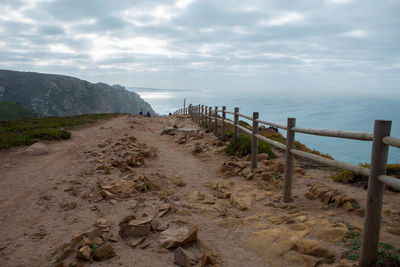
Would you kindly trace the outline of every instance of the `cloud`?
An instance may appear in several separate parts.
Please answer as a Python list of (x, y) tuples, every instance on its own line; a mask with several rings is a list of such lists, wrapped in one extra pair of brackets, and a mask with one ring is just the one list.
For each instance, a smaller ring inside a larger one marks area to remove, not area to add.
[(351, 30), (353, 31), (349, 31), (342, 34), (345, 36), (359, 38), (363, 38), (367, 37), (367, 33), (361, 30)]
[(290, 12), (283, 14), (273, 17), (270, 19), (266, 21), (261, 21), (260, 23), (261, 25), (272, 26), (279, 26), (289, 24), (293, 24), (304, 20), (304, 15), (300, 13), (296, 12)]
[[(400, 32), (400, 22), (398, 18), (399, 1), (346, 1), (342, 0), (328, 1), (311, 0), (307, 1), (253, 0), (239, 2), (234, 0), (164, 0), (137, 0), (133, 1), (111, 0), (51, 0), (33, 1), (3, 0), (0, 6), (0, 68), (67, 74), (96, 82), (120, 83), (130, 86), (167, 87), (181, 89), (247, 90), (246, 83), (256, 90), (262, 90), (266, 84), (278, 90), (289, 86), (305, 88), (324, 88), (331, 84), (337, 85), (339, 80), (343, 80), (343, 90), (349, 87), (360, 87), (372, 90), (382, 90), (382, 88), (373, 88), (378, 80), (400, 81), (398, 76)], [(387, 89), (391, 86), (385, 83)]]

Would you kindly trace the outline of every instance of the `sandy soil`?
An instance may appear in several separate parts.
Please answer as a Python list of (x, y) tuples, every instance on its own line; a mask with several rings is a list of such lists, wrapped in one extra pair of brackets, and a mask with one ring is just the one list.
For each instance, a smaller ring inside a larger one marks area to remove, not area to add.
[[(189, 138), (185, 144), (174, 142), (182, 138), (183, 133), (160, 135), (163, 129), (176, 124), (180, 127), (197, 127), (188, 118), (181, 118), (121, 116), (92, 125), (74, 129), (70, 140), (45, 142), (49, 153), (35, 156), (25, 153), (26, 147), (20, 147), (0, 152), (0, 266), (54, 266), (62, 250), (60, 246), (71, 241), (74, 235), (84, 233), (101, 217), (110, 221), (112, 234), (117, 239), (112, 244), (117, 256), (103, 261), (86, 263), (95, 266), (174, 266), (174, 250), (160, 250), (158, 244), (159, 232), (147, 238), (148, 247), (131, 249), (118, 234), (120, 221), (129, 214), (154, 214), (162, 204), (170, 204), (175, 208), (163, 217), (169, 221), (182, 221), (198, 225), (198, 240), (196, 249), (211, 255), (215, 265), (230, 266), (274, 266), (274, 261), (270, 261), (255, 250), (243, 245), (252, 233), (261, 230), (277, 228), (271, 218), (291, 213), (279, 199), (282, 190), (278, 188), (272, 189), (262, 198), (253, 202), (250, 208), (241, 210), (234, 206), (229, 199), (216, 199), (212, 183), (223, 182), (258, 189), (254, 181), (247, 181), (238, 175), (226, 178), (219, 177), (215, 174), (227, 157), (215, 136), (203, 132), (203, 137)], [(132, 136), (136, 138), (135, 142), (157, 148), (157, 157), (145, 159), (145, 164), (133, 170), (131, 176), (145, 175), (163, 177), (180, 176), (185, 182), (186, 186), (176, 186), (169, 182), (167, 194), (162, 194), (158, 191), (139, 192), (111, 201), (104, 198), (98, 199), (96, 193), (99, 181), (117, 181), (128, 176), (118, 167), (103, 168), (115, 157), (116, 151), (130, 151), (125, 148), (115, 149)], [(338, 221), (360, 227), (364, 218), (340, 208), (329, 208), (318, 199), (310, 200), (303, 196), (314, 183), (320, 182), (337, 189), (349, 196), (354, 197), (364, 208), (366, 191), (359, 188), (336, 183), (329, 178), (331, 172), (309, 168), (304, 175), (297, 175), (293, 187), (297, 199), (291, 204), (308, 218), (325, 219), (332, 223)], [(400, 236), (386, 232), (386, 227), (400, 227), (400, 223), (390, 216), (383, 215), (383, 228), (381, 232), (381, 239), (400, 248)], [(224, 216), (211, 210), (205, 200), (194, 203), (187, 198), (195, 191), (214, 197), (209, 204), (219, 203), (224, 208)], [(400, 195), (386, 190), (384, 200), (384, 208), (395, 214), (400, 211)], [(318, 240), (335, 255), (334, 265), (340, 262), (345, 247)], [(280, 157), (272, 161), (282, 162), (282, 153), (275, 151)], [(193, 153), (196, 147), (201, 147), (201, 152)], [(311, 232), (307, 237), (313, 239), (315, 235)]]

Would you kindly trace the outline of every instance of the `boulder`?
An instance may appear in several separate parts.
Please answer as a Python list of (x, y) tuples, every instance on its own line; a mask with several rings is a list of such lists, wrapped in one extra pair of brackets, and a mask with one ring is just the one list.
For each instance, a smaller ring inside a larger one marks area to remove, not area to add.
[(41, 142), (37, 142), (33, 144), (26, 149), (25, 148), (24, 153), (30, 155), (34, 156), (41, 155), (49, 153), (49, 151), (45, 144)]
[(267, 153), (261, 153), (259, 154), (258, 155), (258, 161), (267, 160), (268, 160), (269, 157)]
[(395, 235), (399, 235), (400, 237), (400, 229), (395, 227), (389, 227), (387, 231), (387, 232)]
[(153, 219), (154, 218), (149, 216), (142, 218), (136, 219), (136, 217), (131, 215), (125, 218), (119, 225), (120, 225), (120, 229), (119, 233), (122, 238), (133, 237), (141, 237), (146, 236), (150, 233), (151, 227), (151, 223)]
[(84, 245), (77, 251), (76, 258), (84, 260), (89, 261), (91, 260), (92, 252), (91, 248), (87, 245)]
[(296, 243), (296, 248), (300, 253), (309, 255), (317, 257), (322, 257), (326, 259), (331, 263), (334, 257), (334, 254), (332, 253), (318, 241), (310, 239), (306, 239), (304, 240), (298, 240)]
[(194, 242), (197, 240), (197, 235), (198, 229), (197, 225), (192, 224), (194, 225), (176, 225), (170, 226), (170, 228), (161, 232), (160, 237), (160, 246), (163, 248), (175, 248), (181, 246), (183, 246), (189, 243)]
[(235, 192), (230, 194), (230, 201), (233, 206), (240, 210), (244, 210), (249, 209), (251, 208), (253, 204), (254, 198), (250, 193), (246, 192)]
[(284, 266), (285, 257), (287, 253), (295, 247), (297, 241), (309, 233), (309, 230), (301, 231), (291, 231), (283, 225), (274, 229), (269, 230), (265, 230), (254, 232), (250, 235), (248, 239), (241, 243), (242, 246), (251, 250), (256, 253), (270, 264), (270, 266)]
[(186, 185), (186, 183), (181, 177), (177, 176), (171, 176), (170, 179), (172, 183), (180, 187), (182, 187)]
[(335, 223), (337, 224), (329, 225), (324, 225), (319, 228), (316, 232), (316, 236), (320, 239), (327, 242), (335, 243), (341, 241), (345, 237), (349, 235), (350, 233), (346, 225), (342, 223)]
[(303, 195), (308, 199), (312, 200), (316, 199), (316, 197), (313, 193), (309, 192), (307, 192)]
[(94, 259), (99, 261), (102, 260), (114, 257), (116, 256), (116, 254), (112, 246), (110, 245), (105, 245), (103, 244), (96, 249), (94, 250), (93, 257)]
[(175, 252), (174, 261), (175, 264), (182, 267), (191, 267), (195, 265), (199, 260), (194, 253), (182, 248), (183, 247), (178, 247)]

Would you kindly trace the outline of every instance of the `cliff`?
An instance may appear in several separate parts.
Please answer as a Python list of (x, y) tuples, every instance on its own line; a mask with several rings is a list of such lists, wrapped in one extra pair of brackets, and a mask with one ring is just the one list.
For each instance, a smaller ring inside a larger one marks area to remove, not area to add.
[(30, 109), (47, 116), (67, 116), (94, 113), (123, 113), (138, 114), (141, 110), (145, 113), (149, 112), (153, 115), (155, 114), (150, 104), (141, 99), (139, 95), (134, 92), (128, 91), (123, 87), (119, 85), (115, 85), (111, 86), (104, 83), (92, 83), (72, 77), (61, 75), (35, 73), (33, 72), (23, 72), (4, 70), (0, 70), (0, 101), (17, 102)]

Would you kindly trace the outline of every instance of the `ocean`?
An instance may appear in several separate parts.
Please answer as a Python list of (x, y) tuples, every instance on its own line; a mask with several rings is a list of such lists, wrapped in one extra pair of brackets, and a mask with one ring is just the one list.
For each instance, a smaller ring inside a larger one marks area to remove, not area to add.
[[(206, 91), (154, 89), (131, 87), (127, 90), (132, 90), (139, 94), (143, 99), (150, 103), (157, 114), (162, 115), (167, 115), (182, 107), (185, 97), (187, 105), (191, 103), (195, 105), (202, 104), (214, 107), (226, 106), (228, 111), (233, 111), (234, 107), (239, 107), (241, 113), (251, 116), (253, 112), (258, 111), (260, 119), (285, 124), (288, 117), (296, 118), (296, 125), (300, 127), (334, 129), (373, 132), (374, 120), (379, 119), (392, 120), (391, 136), (400, 137), (400, 97), (389, 98), (375, 95), (362, 95), (306, 94), (284, 94), (273, 93), (269, 94), (259, 93), (210, 92)], [(372, 142), (325, 137), (296, 133), (296, 139), (311, 148), (329, 154), (338, 160), (355, 164), (362, 162), (370, 162)], [(400, 149), (391, 147), (389, 151), (389, 163), (400, 163)], [(285, 135), (285, 131), (279, 130)]]

